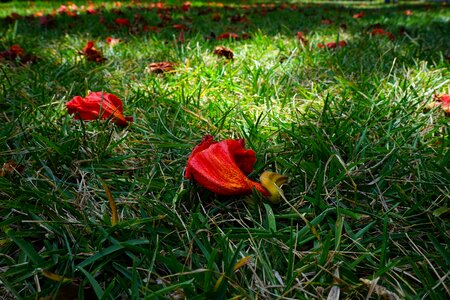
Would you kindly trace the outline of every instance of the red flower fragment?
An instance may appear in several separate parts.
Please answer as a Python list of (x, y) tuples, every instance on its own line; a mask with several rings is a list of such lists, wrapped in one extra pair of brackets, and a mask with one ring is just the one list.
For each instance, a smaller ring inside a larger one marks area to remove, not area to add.
[(86, 121), (99, 119), (109, 119), (109, 118), (119, 126), (126, 126), (133, 121), (132, 117), (124, 117), (123, 112), (123, 105), (121, 100), (116, 96), (112, 94), (101, 92), (90, 92), (87, 97), (76, 96), (70, 101), (66, 103), (69, 114), (74, 114), (76, 120), (86, 120)]
[(381, 28), (374, 28), (373, 30), (372, 28), (371, 35), (374, 36), (383, 35), (387, 36), (390, 40), (395, 40), (395, 36), (392, 33)]
[(16, 44), (17, 45), (12, 45), (8, 50), (0, 52), (0, 60), (4, 59), (7, 60), (11, 61), (20, 60), (21, 63), (25, 64), (34, 62), (37, 60), (37, 56), (25, 54), (24, 50), (21, 46)]
[(346, 41), (344, 41), (342, 40), (337, 43), (335, 42), (329, 42), (325, 44), (319, 43), (318, 43), (317, 47), (322, 49), (324, 48), (333, 49), (339, 47), (343, 47), (347, 45)]
[(364, 17), (365, 13), (363, 12), (359, 12), (361, 13), (354, 14), (353, 17), (355, 19), (359, 19), (363, 17)]
[(218, 38), (215, 39), (220, 40), (229, 40), (227, 39), (237, 40), (239, 39), (239, 35), (235, 33), (227, 32), (225, 33), (223, 33), (216, 37)]
[(427, 105), (427, 108), (431, 109), (437, 107), (441, 107), (449, 116), (450, 114), (450, 94), (435, 94), (437, 95), (433, 95), (433, 100), (435, 101)]
[(296, 35), (298, 40), (303, 44), (306, 45), (308, 42), (303, 32), (302, 31), (298, 31)]
[(113, 46), (122, 42), (122, 39), (118, 38), (108, 37), (106, 39), (106, 43), (110, 45), (111, 46)]
[(87, 45), (83, 48), (82, 54), (86, 57), (88, 61), (93, 61), (99, 63), (100, 63), (106, 60), (103, 56), (94, 46), (94, 42), (92, 41), (88, 41)]
[(287, 181), (287, 177), (271, 172), (264, 172), (261, 176), (261, 183), (250, 180), (247, 176), (253, 171), (253, 166), (256, 161), (256, 155), (254, 151), (250, 149), (245, 149), (245, 141), (241, 139), (234, 140), (228, 139), (220, 142), (216, 142), (211, 135), (206, 135), (198, 146), (194, 148), (188, 160), (185, 175), (186, 179), (192, 179), (205, 188), (219, 195), (231, 196), (234, 195), (250, 195), (255, 189), (273, 203), (277, 203), (281, 200), (280, 195), (280, 186)]
[(129, 26), (130, 24), (130, 23), (129, 19), (125, 18), (116, 18), (115, 21), (115, 23), (121, 26)]
[(256, 155), (254, 151), (249, 149), (245, 149), (245, 141), (241, 139), (234, 140), (230, 139), (219, 142), (214, 142), (212, 135), (206, 135), (203, 139), (201, 143), (194, 148), (188, 160), (185, 176), (188, 179), (193, 179), (199, 184), (209, 190), (219, 195), (246, 195), (251, 194), (254, 188), (260, 192), (265, 196), (270, 196), (270, 193), (262, 185), (247, 178), (247, 175), (253, 171), (253, 166), (256, 161)]

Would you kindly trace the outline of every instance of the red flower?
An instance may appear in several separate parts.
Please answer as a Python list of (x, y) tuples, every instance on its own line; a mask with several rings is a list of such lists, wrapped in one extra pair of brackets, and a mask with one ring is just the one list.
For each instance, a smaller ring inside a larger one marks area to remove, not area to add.
[(100, 52), (94, 48), (94, 42), (92, 41), (88, 41), (87, 45), (83, 48), (82, 54), (86, 56), (87, 60), (97, 62), (101, 62), (105, 60), (106, 60)]
[(188, 29), (185, 25), (181, 24), (175, 24), (171, 26), (173, 27), (171, 28), (177, 29), (175, 30), (186, 31)]
[(113, 46), (122, 42), (122, 39), (118, 38), (108, 37), (106, 39), (106, 43), (107, 43), (111, 46)]
[(217, 40), (230, 39), (237, 39), (235, 40), (239, 39), (239, 35), (235, 33), (225, 32), (227, 33), (224, 33), (220, 34), (217, 38)]
[(256, 161), (256, 155), (254, 151), (250, 149), (245, 149), (245, 141), (242, 139), (233, 140), (229, 139), (219, 142), (215, 142), (212, 136), (206, 134), (201, 143), (194, 148), (188, 160), (185, 175), (186, 179), (192, 179), (205, 188), (219, 195), (249, 195), (256, 189), (271, 202), (277, 203), (281, 200), (280, 193), (280, 186), (287, 181), (287, 177), (271, 172), (264, 172), (260, 177), (261, 183), (250, 180), (247, 176), (253, 171), (253, 166)]
[(123, 26), (129, 26), (130, 24), (129, 20), (126, 18), (116, 18), (115, 21), (116, 24)]
[(296, 35), (297, 35), (297, 39), (303, 44), (307, 44), (308, 41), (307, 40), (305, 37), (304, 33), (302, 31), (298, 31)]
[(123, 117), (123, 105), (121, 100), (115, 95), (102, 92), (90, 92), (89, 95), (84, 98), (80, 96), (76, 96), (70, 101), (66, 103), (69, 114), (75, 114), (75, 119), (80, 120), (87, 120), (106, 119), (111, 118), (113, 122), (120, 126), (127, 126), (129, 122), (132, 122), (132, 117)]
[(191, 2), (184, 2), (182, 6), (182, 10), (184, 11), (188, 11), (190, 8), (192, 4)]
[(361, 13), (354, 14), (353, 17), (355, 19), (359, 19), (363, 17), (364, 17), (365, 13), (363, 12), (359, 12)]
[(404, 15), (410, 16), (414, 14), (413, 13), (412, 11), (408, 9), (409, 10), (405, 10), (404, 13)]
[(247, 175), (253, 171), (253, 166), (256, 161), (256, 155), (254, 151), (249, 149), (245, 149), (245, 143), (243, 139), (234, 140), (230, 139), (219, 142), (215, 142), (212, 136), (206, 134), (201, 143), (194, 148), (188, 160), (185, 177), (189, 179), (193, 179), (198, 183), (207, 189), (219, 195), (244, 195), (251, 194), (254, 188), (266, 196), (270, 196), (270, 193), (262, 185), (247, 178)]
[(450, 115), (450, 94), (435, 94), (437, 95), (433, 95), (433, 100), (434, 98), (435, 102), (431, 103), (427, 106), (428, 108), (441, 107), (446, 113)]
[(348, 44), (344, 41), (339, 41), (338, 43), (334, 42), (329, 42), (324, 45), (325, 44), (319, 43), (318, 43), (317, 47), (320, 48), (324, 48), (333, 49), (339, 47), (343, 47), (347, 45)]
[(384, 29), (378, 28), (374, 28), (371, 33), (372, 36), (381, 35), (386, 35), (389, 39), (394, 40), (395, 40), (395, 37), (391, 32), (383, 30)]

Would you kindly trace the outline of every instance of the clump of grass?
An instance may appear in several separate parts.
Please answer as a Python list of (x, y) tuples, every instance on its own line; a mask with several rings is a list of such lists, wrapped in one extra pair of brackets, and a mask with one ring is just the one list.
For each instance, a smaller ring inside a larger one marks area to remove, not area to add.
[[(448, 295), (449, 170), (450, 148), (448, 117), (440, 109), (425, 110), (434, 93), (448, 93), (450, 78), (448, 71), (448, 11), (442, 5), (402, 4), (392, 7), (376, 4), (353, 5), (268, 3), (247, 7), (233, 1), (223, 7), (194, 1), (190, 11), (181, 11), (179, 2), (167, 2), (165, 9), (151, 8), (148, 3), (124, 3), (121, 9), (109, 2), (100, 13), (108, 23), (99, 23), (99, 16), (81, 12), (75, 19), (58, 13), (52, 26), (41, 28), (37, 18), (25, 17), (39, 11), (49, 13), (61, 4), (37, 1), (33, 9), (14, 1), (0, 4), (0, 52), (16, 43), (39, 58), (34, 64), (24, 65), (17, 61), (0, 60), (0, 198), (0, 294), (6, 298), (81, 298), (222, 299), (226, 298), (303, 299), (332, 297), (361, 298), (422, 298), (441, 299)], [(219, 197), (184, 179), (184, 168), (190, 152), (206, 133), (221, 139), (242, 137), (258, 157), (251, 179), (268, 169), (290, 176), (281, 205), (270, 205), (256, 195), (245, 197)], [(75, 96), (101, 90), (118, 95), (123, 100), (126, 115), (134, 115), (134, 123), (124, 129), (106, 121), (81, 122), (68, 115), (64, 104)], [(79, 52), (90, 39), (107, 59), (102, 65), (86, 61)], [(148, 73), (148, 64), (159, 61), (176, 62), (175, 72), (163, 74)], [(250, 35), (250, 39), (216, 41), (213, 37), (227, 31)], [(235, 51), (233, 61), (215, 56), (212, 51), (220, 44)], [(317, 43), (346, 39), (348, 46), (335, 49), (318, 49)], [(374, 23), (395, 34), (395, 40), (369, 34)], [(116, 16), (130, 18), (132, 27), (114, 26)], [(186, 24), (183, 44), (172, 24)], [(142, 30), (144, 25), (156, 26), (169, 14), (157, 32)], [(303, 44), (295, 38), (297, 31), (304, 31), (309, 43)], [(106, 37), (122, 38), (122, 43), (109, 47)], [(15, 21), (7, 18), (13, 11), (23, 16)], [(363, 19), (352, 19), (353, 13), (365, 11)], [(405, 9), (413, 9), (413, 16), (404, 16)], [(323, 24), (322, 19), (330, 19), (332, 24)], [(221, 20), (212, 20), (216, 12)]]

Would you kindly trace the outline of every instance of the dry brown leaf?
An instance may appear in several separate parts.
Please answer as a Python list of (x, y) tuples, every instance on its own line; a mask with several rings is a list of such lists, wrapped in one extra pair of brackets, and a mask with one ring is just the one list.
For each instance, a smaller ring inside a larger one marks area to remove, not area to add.
[(234, 55), (233, 51), (230, 49), (223, 46), (217, 46), (214, 50), (214, 52), (213, 53), (219, 56), (222, 56), (228, 59), (233, 59)]

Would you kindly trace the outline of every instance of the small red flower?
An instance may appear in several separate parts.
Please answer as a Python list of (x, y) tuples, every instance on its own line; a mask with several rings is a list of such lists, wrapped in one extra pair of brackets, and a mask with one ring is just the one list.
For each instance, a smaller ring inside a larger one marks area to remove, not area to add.
[(246, 176), (253, 171), (253, 166), (256, 161), (256, 155), (254, 151), (249, 149), (245, 149), (245, 141), (241, 139), (234, 140), (230, 139), (219, 142), (215, 142), (212, 136), (206, 134), (201, 143), (194, 148), (188, 160), (185, 175), (186, 179), (193, 179), (199, 184), (209, 190), (219, 195), (247, 195), (252, 193), (253, 189), (255, 189), (265, 196), (270, 196), (270, 192), (259, 183), (251, 180)]
[(115, 21), (115, 23), (121, 26), (129, 26), (130, 24), (129, 20), (126, 18), (116, 18)]
[(188, 29), (186, 25), (180, 24), (175, 24), (171, 26), (173, 27), (171, 28), (177, 29), (175, 30), (186, 31)]
[(405, 10), (404, 13), (404, 15), (411, 16), (413, 15), (413, 12), (412, 11), (408, 9), (409, 10)]
[(339, 48), (344, 47), (348, 44), (346, 42), (342, 40), (337, 43), (335, 42), (329, 42), (325, 44), (320, 43), (316, 46), (319, 48), (324, 48), (333, 49), (339, 47)]
[(449, 116), (450, 114), (450, 94), (437, 94), (432, 96), (435, 102), (432, 103), (427, 106), (428, 108), (441, 107)]
[(35, 62), (37, 59), (37, 57), (33, 55), (25, 54), (25, 50), (19, 45), (15, 44), (17, 45), (12, 45), (8, 50), (4, 51), (0, 51), (0, 60), (3, 59), (13, 61), (19, 59), (21, 63), (25, 64)]
[(395, 37), (391, 32), (383, 30), (384, 29), (378, 28), (374, 28), (373, 30), (372, 28), (371, 34), (372, 36), (383, 35), (387, 36), (389, 39), (394, 40), (395, 40)]
[(363, 17), (364, 17), (365, 13), (363, 12), (359, 12), (361, 13), (354, 14), (353, 17), (355, 19), (359, 19)]
[(122, 42), (122, 39), (118, 38), (108, 37), (106, 39), (106, 43), (107, 43), (111, 46), (113, 46)]
[(191, 8), (192, 3), (190, 2), (184, 2), (182, 6), (182, 10), (186, 12), (187, 11)]
[(69, 114), (74, 114), (76, 120), (86, 120), (86, 121), (99, 119), (107, 119), (109, 118), (119, 126), (127, 126), (129, 122), (132, 122), (132, 117), (124, 117), (123, 112), (123, 105), (121, 100), (116, 96), (112, 94), (101, 92), (90, 92), (89, 95), (84, 98), (80, 96), (76, 96), (70, 101), (66, 103)]
[(85, 56), (86, 56), (87, 60), (97, 62), (102, 62), (106, 60), (103, 56), (98, 50), (94, 48), (94, 42), (92, 41), (88, 41), (87, 45), (83, 48), (82, 54)]
[(297, 35), (297, 39), (303, 44), (307, 44), (308, 42), (303, 32), (302, 31), (298, 31), (296, 35)]
[(218, 38), (215, 39), (220, 40), (237, 39), (235, 40), (239, 39), (239, 35), (235, 33), (225, 32), (227, 33), (223, 33), (216, 37)]

